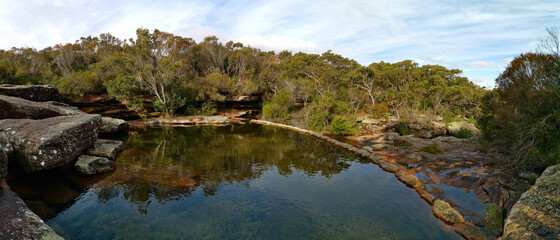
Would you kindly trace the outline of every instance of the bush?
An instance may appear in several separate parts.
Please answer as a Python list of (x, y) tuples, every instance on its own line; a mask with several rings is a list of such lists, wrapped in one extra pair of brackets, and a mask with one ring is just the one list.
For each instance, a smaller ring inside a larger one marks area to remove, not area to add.
[(331, 130), (333, 134), (346, 136), (351, 135), (357, 135), (359, 134), (359, 130), (357, 126), (351, 122), (345, 117), (341, 116), (335, 116), (332, 122), (331, 123)]
[(409, 127), (407, 122), (403, 122), (401, 121), (394, 127), (395, 131), (401, 135), (401, 136), (408, 135), (412, 134), (412, 129)]
[(292, 104), (292, 96), (290, 92), (286, 90), (277, 92), (270, 100), (263, 105), (263, 114), (265, 118), (275, 120), (288, 120), (290, 117), (289, 111)]
[(499, 206), (494, 203), (490, 205), (485, 207), (485, 217), (486, 229), (496, 234), (500, 234), (504, 225), (504, 221), (505, 215), (504, 217), (503, 210)]
[(128, 109), (133, 111), (138, 112), (142, 111), (144, 108), (144, 104), (142, 99), (137, 97), (131, 97), (125, 101), (125, 105), (127, 108)]
[(455, 133), (450, 133), (452, 136), (463, 139), (468, 139), (472, 137), (472, 132), (468, 129), (464, 127), (461, 127), (459, 131)]
[(207, 101), (203, 103), (198, 113), (198, 114), (203, 115), (214, 115), (217, 113), (217, 109), (215, 103), (212, 101)]

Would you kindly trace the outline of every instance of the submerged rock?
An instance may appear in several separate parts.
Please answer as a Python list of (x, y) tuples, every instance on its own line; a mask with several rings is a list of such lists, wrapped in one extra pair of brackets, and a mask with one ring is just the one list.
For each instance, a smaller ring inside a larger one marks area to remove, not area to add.
[(128, 122), (124, 120), (115, 118), (106, 117), (102, 117), (102, 121), (100, 129), (100, 133), (111, 133), (125, 131), (129, 126)]
[(40, 120), (20, 119), (12, 119), (0, 120), (0, 130), (4, 131), (6, 135), (13, 147), (16, 159), (26, 172), (32, 173), (55, 168), (62, 166), (72, 161), (86, 148), (96, 141), (101, 118), (99, 115), (95, 115), (81, 114), (83, 115), (54, 117)]
[(503, 234), (503, 239), (560, 239), (560, 165), (555, 165), (547, 168), (537, 180), (535, 184), (527, 192), (523, 193), (521, 197), (518, 201), (512, 208), (505, 222)]
[(487, 236), (484, 234), (482, 230), (472, 224), (468, 222), (462, 222), (464, 223), (459, 223), (454, 226), (454, 230), (462, 236), (469, 240), (486, 240)]
[(447, 202), (440, 200), (435, 200), (434, 202), (432, 211), (434, 215), (444, 221), (445, 223), (453, 225), (455, 224), (464, 222), (464, 220), (460, 213), (456, 210), (451, 207)]
[(26, 239), (63, 240), (63, 238), (58, 235), (35, 214), (31, 211), (17, 194), (10, 190), (9, 186), (4, 182), (0, 181), (0, 239)]
[(122, 141), (118, 141), (102, 139), (98, 139), (97, 141), (93, 143), (91, 147), (86, 150), (86, 154), (97, 156), (104, 157), (115, 160), (118, 154), (122, 151), (124, 147), (124, 143)]
[(55, 86), (49, 85), (18, 85), (4, 84), (0, 84), (0, 95), (12, 96), (32, 101), (42, 102), (47, 101), (56, 101), (61, 102), (62, 98), (58, 90)]
[(0, 119), (41, 119), (59, 116), (74, 115), (85, 114), (77, 108), (60, 102), (35, 102), (20, 98), (0, 95)]
[(75, 169), (79, 172), (86, 175), (92, 175), (104, 173), (116, 170), (115, 162), (104, 157), (95, 156), (87, 155), (80, 155), (77, 160), (75, 164)]

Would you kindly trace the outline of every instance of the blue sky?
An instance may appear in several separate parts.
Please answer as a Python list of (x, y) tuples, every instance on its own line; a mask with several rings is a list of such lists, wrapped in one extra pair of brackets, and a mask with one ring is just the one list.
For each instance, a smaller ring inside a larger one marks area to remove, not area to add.
[(0, 49), (8, 49), (12, 47), (33, 47), (39, 49), (60, 43), (73, 42), (83, 36), (93, 36), (108, 32), (122, 39), (133, 37), (138, 27), (162, 30), (201, 41), (205, 36), (214, 35), (224, 42), (232, 40), (263, 49), (277, 51), (286, 49), (296, 52), (321, 53), (329, 50), (355, 60), (364, 65), (380, 61), (391, 62), (412, 59), (421, 64), (437, 64), (452, 68), (462, 69), (469, 79), (482, 86), (493, 87), (495, 78), (504, 70), (510, 60), (521, 53), (535, 50), (538, 44), (537, 38), (546, 36), (545, 26), (560, 27), (560, 1), (460, 1), (403, 0), (383, 1), (346, 0), (342, 1), (316, 0), (312, 1), (296, 0), (289, 1), (239, 0), (142, 1), (88, 0), (65, 1), (61, 0), (1, 0), (0, 5)]

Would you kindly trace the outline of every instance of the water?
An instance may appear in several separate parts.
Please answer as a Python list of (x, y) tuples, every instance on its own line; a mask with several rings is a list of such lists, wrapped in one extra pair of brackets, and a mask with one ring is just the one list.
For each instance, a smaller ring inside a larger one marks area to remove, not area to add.
[[(317, 139), (279, 128), (256, 125), (232, 125), (223, 127), (151, 128), (135, 132), (121, 138), (126, 141), (125, 150), (118, 159), (116, 172), (95, 178), (84, 178), (70, 172), (65, 175), (63, 182), (80, 195), (64, 201), (64, 206), (45, 201), (52, 213), (45, 222), (66, 239), (461, 239), (450, 228), (432, 215), (430, 206), (419, 198), (418, 194), (375, 165), (360, 159), (356, 155)], [(53, 191), (35, 197), (44, 200), (50, 194), (59, 196), (61, 192)], [(32, 189), (37, 183), (27, 181)]]

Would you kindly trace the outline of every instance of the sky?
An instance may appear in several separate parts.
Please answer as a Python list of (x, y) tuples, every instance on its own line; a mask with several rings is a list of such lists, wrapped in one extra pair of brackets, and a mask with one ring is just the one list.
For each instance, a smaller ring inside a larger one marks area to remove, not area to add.
[(546, 37), (546, 27), (560, 27), (560, 0), (521, 1), (513, 0), (500, 1), (476, 0), (394, 0), (388, 1), (366, 0), (289, 0), (229, 0), (176, 0), (172, 1), (142, 0), (117, 1), (113, 0), (0, 0), (0, 49), (9, 49), (13, 47), (32, 47), (38, 50), (61, 43), (74, 42), (81, 37), (110, 33), (122, 39), (135, 38), (135, 30), (140, 27), (159, 30), (194, 39), (198, 42), (211, 35), (217, 36), (224, 43), (231, 40), (265, 50), (320, 53), (330, 50), (345, 57), (353, 59), (366, 66), (373, 62), (395, 62), (411, 59), (421, 64), (435, 64), (463, 70), (463, 74), (478, 85), (493, 88), (495, 80), (513, 58), (525, 52), (535, 51), (538, 45), (538, 38)]

